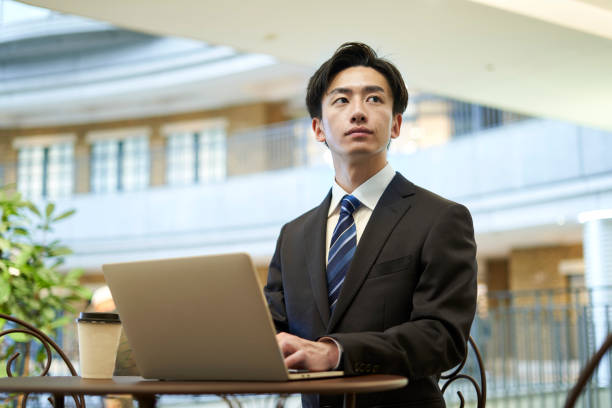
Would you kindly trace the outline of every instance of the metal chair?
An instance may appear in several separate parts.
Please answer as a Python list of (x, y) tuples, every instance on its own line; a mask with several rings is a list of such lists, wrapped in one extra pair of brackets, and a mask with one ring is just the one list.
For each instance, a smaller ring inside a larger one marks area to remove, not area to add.
[[(78, 374), (67, 356), (59, 346), (47, 335), (30, 324), (24, 321), (14, 317), (0, 313), (0, 320), (6, 320), (15, 323), (20, 327), (4, 330), (0, 332), (0, 338), (11, 333), (22, 333), (34, 337), (41, 343), (45, 350), (47, 359), (43, 371), (39, 376), (47, 376), (52, 362), (52, 349), (58, 354), (67, 366), (72, 376), (78, 376)], [(17, 359), (21, 353), (17, 352), (8, 358), (6, 366), (6, 373), (8, 377), (13, 377), (12, 366), (16, 359)], [(77, 408), (85, 408), (85, 404), (84, 397), (74, 395), (73, 398)], [(27, 402), (28, 394), (24, 394), (20, 404), (21, 408), (25, 408)], [(55, 402), (52, 398), (48, 398), (52, 405), (55, 406)]]
[[(469, 353), (469, 349), (463, 360), (453, 371), (446, 375), (442, 375), (441, 379), (446, 381), (442, 387), (441, 392), (443, 395), (451, 383), (461, 379), (469, 381), (474, 387), (477, 397), (477, 408), (485, 408), (486, 402), (486, 376), (483, 359), (479, 350), (471, 335), (468, 340), (468, 345), (473, 349), (478, 366), (480, 379), (480, 384), (471, 376), (461, 373), (467, 361)], [(460, 400), (460, 408), (463, 408), (465, 404), (465, 400), (460, 390), (457, 394)]]
[(564, 408), (572, 408), (581, 394), (599, 364), (604, 356), (610, 349), (612, 346), (612, 332), (606, 338), (603, 344), (591, 358), (581, 372), (576, 383), (569, 393), (565, 403)]

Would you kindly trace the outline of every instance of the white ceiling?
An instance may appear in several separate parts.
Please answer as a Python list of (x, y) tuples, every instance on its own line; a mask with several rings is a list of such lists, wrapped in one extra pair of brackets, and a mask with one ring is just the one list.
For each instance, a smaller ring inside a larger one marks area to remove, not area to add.
[(612, 130), (612, 0), (387, 0), (372, 1), (352, 0), (289, 2), (282, 0), (263, 0), (247, 2), (242, 0), (177, 0), (171, 1), (125, 0), (85, 1), (79, 0), (27, 0), (26, 3), (109, 22), (124, 27), (156, 34), (181, 36), (233, 47), (241, 51), (270, 54), (285, 62), (315, 67), (328, 57), (339, 44), (346, 41), (365, 41), (399, 66), (410, 88), (428, 91), (522, 113), (571, 121)]

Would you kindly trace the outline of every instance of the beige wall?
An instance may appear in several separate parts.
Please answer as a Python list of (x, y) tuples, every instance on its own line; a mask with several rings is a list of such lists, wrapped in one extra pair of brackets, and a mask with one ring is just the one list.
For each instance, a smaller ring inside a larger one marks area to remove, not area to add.
[[(492, 258), (486, 260), (486, 275), (480, 280), (485, 284), (487, 289), (487, 293), (498, 291), (505, 291), (509, 290), (509, 260), (506, 258)], [(498, 306), (498, 301), (495, 299), (488, 299), (488, 307), (494, 308)]]
[(489, 291), (504, 291), (509, 289), (509, 260), (506, 258), (494, 258), (486, 260), (487, 266), (487, 272), (485, 282)]
[[(566, 276), (559, 273), (559, 264), (562, 260), (569, 259), (583, 258), (582, 244), (576, 244), (574, 245), (526, 248), (524, 249), (516, 249), (511, 252), (509, 262), (509, 290), (515, 291), (520, 290), (557, 289), (564, 289), (568, 287), (568, 280)], [(561, 293), (552, 299), (558, 303), (563, 303), (568, 300), (565, 294)], [(526, 298), (524, 299), (518, 299), (518, 304), (532, 303), (536, 299)]]
[(510, 269), (509, 289), (515, 290), (547, 289), (552, 288), (567, 288), (567, 278), (559, 273), (559, 263), (565, 259), (569, 259), (582, 258), (582, 244), (575, 245), (547, 247), (538, 247), (513, 250), (510, 255)]
[(0, 163), (3, 167), (3, 179), (4, 184), (9, 184), (16, 183), (17, 179), (16, 165), (17, 161), (18, 153), (12, 146), (12, 138), (3, 135), (0, 129)]

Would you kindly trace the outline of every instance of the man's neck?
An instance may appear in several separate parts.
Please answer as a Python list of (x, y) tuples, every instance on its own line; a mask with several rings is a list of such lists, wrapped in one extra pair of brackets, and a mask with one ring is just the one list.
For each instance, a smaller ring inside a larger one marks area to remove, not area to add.
[(385, 167), (387, 163), (386, 158), (382, 161), (373, 161), (365, 165), (362, 163), (358, 164), (344, 163), (334, 163), (335, 173), (335, 179), (338, 185), (343, 188), (346, 192), (351, 193), (358, 187)]

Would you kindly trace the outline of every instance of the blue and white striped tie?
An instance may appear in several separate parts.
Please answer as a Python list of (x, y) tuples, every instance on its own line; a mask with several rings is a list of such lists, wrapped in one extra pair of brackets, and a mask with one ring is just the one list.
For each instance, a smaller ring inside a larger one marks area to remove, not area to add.
[(339, 219), (332, 235), (328, 257), (327, 270), (328, 298), (331, 312), (333, 312), (337, 302), (339, 293), (353, 257), (356, 247), (356, 228), (352, 214), (361, 204), (359, 200), (351, 195), (345, 195), (341, 202), (341, 207)]

